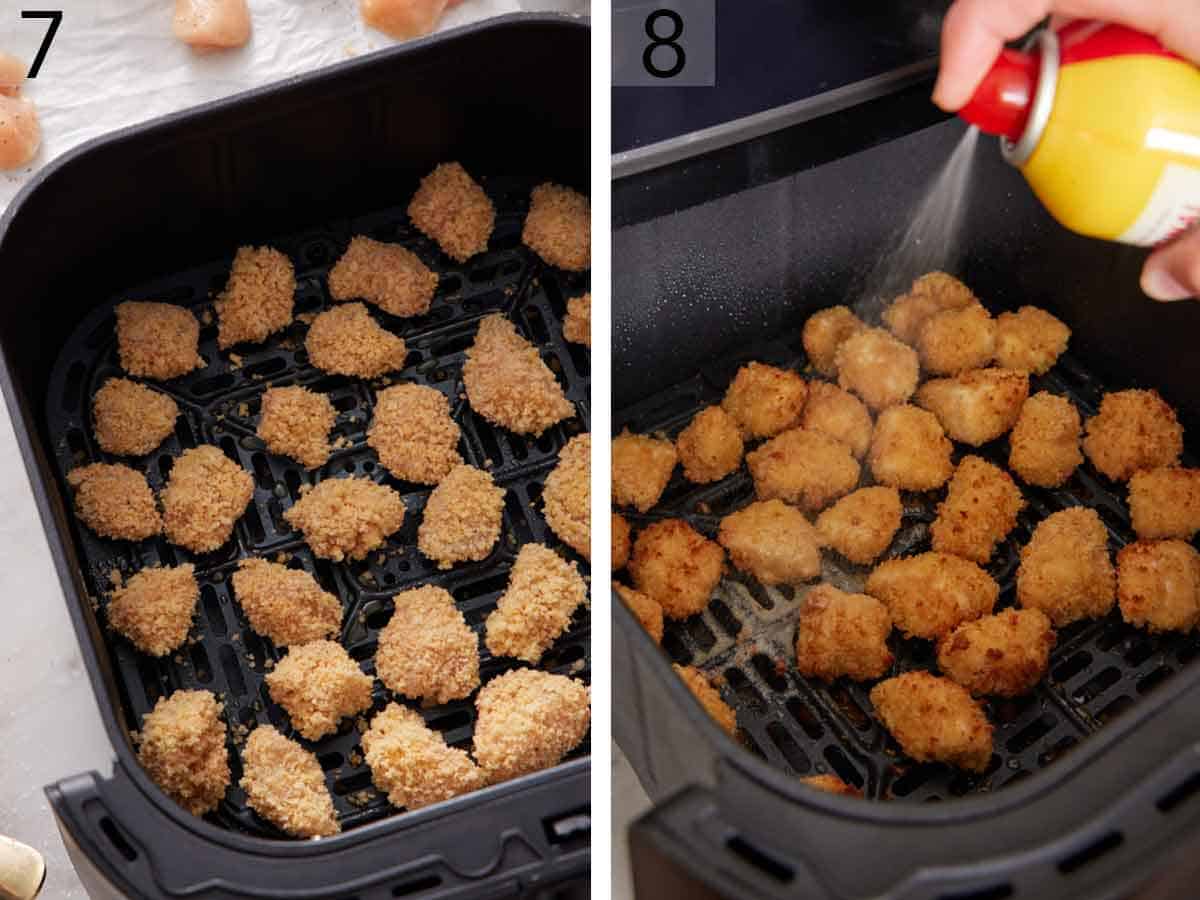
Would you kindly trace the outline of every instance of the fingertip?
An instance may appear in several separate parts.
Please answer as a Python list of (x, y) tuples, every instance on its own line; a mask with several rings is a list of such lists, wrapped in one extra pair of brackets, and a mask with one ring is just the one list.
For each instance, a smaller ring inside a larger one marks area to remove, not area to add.
[(1164, 266), (1148, 263), (1143, 270), (1140, 281), (1142, 290), (1149, 298), (1161, 302), (1173, 302), (1189, 298), (1193, 295), (1192, 291), (1177, 280)]

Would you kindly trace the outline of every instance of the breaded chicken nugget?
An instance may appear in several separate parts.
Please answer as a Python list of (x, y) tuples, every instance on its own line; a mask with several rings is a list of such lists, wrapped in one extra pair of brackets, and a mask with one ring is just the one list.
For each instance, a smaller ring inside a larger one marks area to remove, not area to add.
[(856, 682), (882, 677), (892, 665), (893, 657), (886, 644), (893, 624), (887, 606), (871, 596), (844, 592), (829, 584), (820, 584), (806, 593), (799, 617), (796, 651), (797, 668), (801, 675), (831, 682), (844, 675)]
[(627, 429), (611, 442), (611, 479), (612, 503), (621, 506), (632, 506), (640, 512), (646, 512), (658, 502), (669, 481), (677, 461), (677, 448), (668, 440), (630, 433)]
[(744, 444), (737, 422), (720, 406), (713, 405), (701, 410), (677, 437), (676, 448), (686, 479), (696, 483), (708, 483), (722, 479), (737, 469), (741, 464)]
[(834, 774), (820, 774), (801, 778), (800, 782), (812, 788), (829, 793), (860, 798), (864, 796), (862, 789), (848, 784)]
[(173, 567), (150, 567), (137, 572), (115, 591), (107, 608), (108, 621), (113, 628), (126, 637), (141, 651), (152, 656), (163, 656), (180, 647), (186, 639), (195, 613), (199, 590), (194, 574), (194, 566), (189, 563)]
[(935, 551), (952, 554), (983, 564), (989, 560), (996, 545), (1015, 527), (1018, 514), (1026, 504), (1018, 488), (1006, 472), (979, 457), (965, 456), (950, 481), (946, 499), (938, 506), (937, 517), (931, 526), (932, 547)]
[(718, 541), (728, 551), (731, 562), (740, 570), (749, 574), (765, 585), (794, 584), (816, 579), (821, 573), (820, 537), (814, 527), (800, 511), (777, 499), (755, 502), (723, 518), (720, 523)]
[(498, 313), (483, 318), (462, 370), (463, 380), (471, 407), (485, 419), (519, 434), (538, 436), (554, 424), (575, 416), (575, 409), (535, 347), (519, 335), (514, 325)]
[(359, 8), (364, 23), (400, 41), (405, 41), (431, 33), (436, 27), (446, 8), (454, 4), (445, 0), (359, 0)]
[(912, 671), (879, 683), (871, 692), (870, 699), (882, 722), (907, 755), (920, 762), (942, 762), (970, 771), (981, 773), (987, 768), (992, 756), (992, 725), (988, 722), (981, 703), (973, 698), (967, 690), (954, 682), (923, 671)]
[(1036, 374), (1043, 374), (1051, 368), (1066, 348), (1071, 332), (1067, 326), (1048, 312), (1034, 306), (1023, 306), (1016, 313), (1010, 312), (1002, 313), (997, 319), (995, 360), (999, 366)]
[(565, 340), (590, 347), (591, 325), (590, 313), (591, 301), (590, 291), (580, 296), (569, 298), (567, 302), (567, 313), (563, 321), (563, 335)]
[(259, 725), (251, 733), (241, 753), (244, 774), (238, 784), (246, 792), (246, 802), (257, 814), (290, 835), (306, 838), (327, 837), (338, 833), (340, 828), (322, 768), (316, 756), (269, 725)]
[(139, 737), (138, 759), (153, 781), (173, 799), (191, 813), (198, 816), (215, 810), (224, 796), (231, 779), (226, 746), (226, 726), (221, 717), (221, 707), (212, 693), (205, 690), (178, 690), (168, 697), (160, 698), (151, 712), (145, 715)]
[(838, 347), (835, 358), (839, 386), (858, 395), (872, 409), (877, 411), (906, 402), (917, 388), (919, 374), (919, 359), (915, 351), (882, 329), (867, 328), (851, 336)]
[(180, 41), (202, 51), (240, 47), (246, 45), (251, 33), (251, 19), (246, 0), (175, 0), (175, 9), (173, 21), (173, 32)]
[(739, 369), (724, 396), (721, 406), (738, 424), (746, 440), (775, 436), (797, 424), (808, 393), (807, 383), (797, 373), (756, 362), (751, 362)]
[(889, 609), (895, 626), (907, 636), (930, 639), (940, 638), (962, 623), (991, 613), (999, 596), (999, 586), (989, 574), (972, 562), (943, 553), (929, 552), (915, 556), (885, 561), (874, 570), (867, 580), (864, 592), (882, 601)]
[(1026, 373), (994, 368), (968, 371), (954, 377), (928, 381), (916, 392), (915, 403), (934, 413), (951, 439), (978, 447), (1001, 436), (1013, 427), (1028, 396), (1029, 382)]
[(1083, 449), (1089, 460), (1098, 471), (1113, 480), (1128, 480), (1137, 470), (1177, 465), (1183, 448), (1183, 430), (1173, 410), (1155, 390), (1128, 390), (1104, 394), (1099, 413), (1086, 421)]
[(330, 640), (320, 640), (290, 647), (287, 654), (265, 678), (271, 699), (287, 712), (295, 729), (308, 740), (317, 740), (336, 731), (342, 719), (367, 709), (372, 703), (373, 679), (364, 673), (341, 645)]
[(505, 489), (496, 485), (489, 473), (468, 465), (455, 466), (429, 495), (418, 531), (418, 549), (426, 556), (436, 561), (440, 569), (448, 569), (458, 562), (483, 560), (490, 554), (501, 534)]
[(197, 553), (203, 553), (215, 550), (230, 539), (237, 521), (245, 511), (253, 496), (254, 485), (252, 476), (215, 446), (204, 445), (184, 451), (175, 461), (166, 486), (161, 494), (165, 535), (169, 541)]
[(474, 737), (474, 756), (493, 784), (553, 766), (584, 740), (590, 725), (590, 691), (586, 685), (568, 677), (530, 669), (517, 669), (497, 677), (483, 687), (476, 699), (477, 716)]
[(803, 410), (799, 424), (803, 429), (824, 434), (845, 444), (857, 460), (861, 460), (866, 453), (870, 444), (873, 428), (871, 416), (866, 406), (855, 396), (835, 385), (825, 382), (815, 381), (810, 383), (808, 398)]
[(485, 774), (463, 750), (448, 746), (441, 734), (429, 728), (418, 712), (392, 702), (374, 717), (361, 743), (375, 786), (385, 793), (393, 806), (412, 810), (431, 805), (484, 787), (487, 782)]
[(336, 301), (364, 300), (397, 317), (421, 316), (428, 312), (438, 284), (438, 276), (426, 266), (416, 254), (401, 245), (381, 242), (357, 234), (352, 238), (346, 250), (328, 274), (329, 295)]
[(125, 301), (115, 307), (118, 350), (121, 367), (131, 374), (157, 380), (172, 379), (202, 367), (206, 364), (198, 351), (200, 325), (190, 310), (170, 304), (153, 302)]
[(327, 396), (296, 385), (284, 387), (272, 387), (263, 393), (261, 403), (261, 416), (256, 432), (271, 453), (289, 457), (309, 469), (320, 467), (327, 461), (331, 451), (329, 435), (337, 416), (337, 412)]
[(535, 664), (568, 627), (575, 609), (587, 600), (587, 587), (575, 564), (567, 561), (542, 544), (530, 543), (521, 547), (509, 576), (507, 588), (497, 602), (497, 608), (487, 617), (485, 643), (492, 655), (513, 657)]
[(733, 737), (737, 729), (736, 712), (722, 700), (718, 691), (701, 671), (693, 667), (673, 664), (673, 669), (709, 716), (727, 733)]
[(388, 689), (410, 698), (442, 704), (469, 696), (480, 684), (478, 639), (455, 604), (453, 596), (443, 588), (428, 585), (395, 594), (393, 615), (380, 633), (375, 658), (376, 674)]
[(758, 498), (765, 500), (777, 498), (800, 506), (807, 511), (815, 512), (854, 489), (859, 482), (860, 466), (844, 444), (819, 433), (796, 428), (779, 435), (746, 456)]
[(404, 341), (376, 323), (362, 303), (348, 303), (320, 313), (311, 323), (304, 343), (310, 362), (317, 368), (329, 373), (369, 379), (403, 368), (407, 353)]
[(569, 188), (551, 183), (544, 183), (534, 188), (531, 194), (530, 209), (523, 226), (522, 241), (548, 264), (569, 271), (582, 271), (590, 267), (590, 203), (588, 198)]
[(384, 544), (388, 536), (399, 530), (404, 520), (405, 509), (402, 498), (396, 491), (365, 478), (327, 478), (310, 489), (302, 489), (302, 498), (283, 514), (286, 521), (303, 532), (305, 541), (317, 556), (339, 562), (346, 558), (358, 560)]
[(243, 342), (262, 343), (273, 333), (283, 330), (292, 322), (296, 282), (293, 265), (287, 255), (273, 248), (244, 246), (238, 249), (226, 286), (213, 304), (218, 317), (218, 345), (222, 350)]
[(560, 452), (558, 463), (546, 479), (542, 495), (544, 514), (547, 523), (555, 534), (584, 558), (590, 560), (591, 515), (590, 506), (590, 433), (573, 436)]
[(121, 464), (95, 463), (71, 470), (67, 476), (68, 484), (75, 489), (75, 509), (82, 522), (100, 536), (113, 539), (137, 541), (159, 534), (163, 526), (154, 496), (143, 473)]
[(1200, 626), (1200, 554), (1189, 544), (1180, 540), (1138, 541), (1123, 548), (1117, 555), (1118, 573), (1118, 598), (1122, 615), (1126, 622), (1153, 632), (1170, 631), (1188, 632)]
[(1068, 399), (1043, 391), (1032, 396), (1023, 404), (1020, 415), (1009, 437), (1009, 467), (1025, 482), (1043, 487), (1058, 487), (1066, 482), (1084, 459), (1080, 450), (1081, 420), (1078, 412)]
[(922, 367), (927, 372), (938, 375), (952, 375), (988, 365), (994, 357), (996, 337), (996, 323), (982, 305), (976, 302), (959, 309), (940, 311), (931, 316), (920, 325), (916, 344)]
[(848, 338), (867, 327), (847, 306), (840, 305), (817, 311), (806, 320), (802, 333), (802, 342), (810, 363), (816, 371), (827, 377), (834, 377), (837, 373), (836, 350)]
[(1108, 534), (1097, 513), (1091, 509), (1076, 507), (1055, 512), (1038, 524), (1029, 543), (1021, 550), (1021, 561), (1017, 576), (1017, 598), (1022, 607), (1040, 610), (1048, 615), (1056, 627), (1062, 627), (1081, 619), (1104, 616), (1114, 604), (1115, 578), (1107, 547)]
[(721, 577), (725, 555), (720, 545), (705, 538), (683, 520), (668, 519), (648, 525), (637, 536), (628, 568), (636, 587), (660, 605), (666, 616), (672, 619), (685, 619), (702, 611), (707, 605)]
[(1173, 538), (1189, 540), (1200, 530), (1200, 470), (1172, 466), (1138, 471), (1129, 480), (1129, 506), (1133, 527), (1139, 538), (1146, 540)]
[(458, 162), (441, 163), (429, 174), (423, 178), (408, 207), (407, 213), (411, 222), (419, 231), (435, 241), (449, 257), (460, 263), (479, 253), (486, 251), (494, 226), (495, 214), (494, 205), (483, 189)]
[(661, 644), (664, 627), (664, 616), (661, 606), (645, 594), (614, 581), (612, 585), (617, 594), (637, 619), (656, 644)]
[(337, 636), (342, 622), (342, 605), (337, 597), (321, 588), (314, 577), (302, 569), (291, 569), (284, 565), (257, 558), (245, 558), (231, 578), (236, 598), (246, 615), (252, 629), (278, 646), (294, 645)]
[(175, 401), (166, 395), (124, 378), (109, 378), (94, 396), (92, 405), (95, 435), (100, 448), (108, 453), (126, 456), (143, 456), (157, 448), (173, 431), (180, 411)]
[(970, 289), (959, 280), (943, 272), (935, 271), (922, 276), (914, 282), (908, 293), (896, 299), (882, 314), (883, 322), (893, 334), (906, 344), (916, 344), (920, 328), (928, 318), (942, 311), (960, 309), (978, 301)]
[(941, 640), (938, 646), (938, 666), (944, 674), (974, 694), (1016, 697), (1030, 692), (1043, 677), (1048, 669), (1050, 652), (1056, 640), (1050, 619), (1038, 609), (1007, 610), (960, 625)]
[(631, 547), (631, 528), (627, 520), (618, 513), (611, 512), (611, 531), (612, 571), (617, 571), (625, 567), (629, 558)]
[(394, 476), (400, 480), (430, 485), (439, 483), (454, 467), (462, 464), (463, 459), (458, 449), (462, 432), (451, 416), (449, 402), (444, 394), (432, 387), (414, 384), (400, 384), (378, 391), (366, 442), (378, 454), (381, 464)]
[(936, 416), (929, 412), (907, 404), (902, 404), (883, 411), (879, 416), (873, 431), (867, 462), (876, 481), (895, 488), (918, 491), (934, 490), (944, 484), (952, 475), (954, 468), (951, 458), (953, 448)]
[(873, 486), (854, 491), (820, 514), (816, 522), (816, 528), (823, 543), (853, 563), (870, 564), (887, 549), (900, 526), (903, 511), (899, 492), (895, 487)]

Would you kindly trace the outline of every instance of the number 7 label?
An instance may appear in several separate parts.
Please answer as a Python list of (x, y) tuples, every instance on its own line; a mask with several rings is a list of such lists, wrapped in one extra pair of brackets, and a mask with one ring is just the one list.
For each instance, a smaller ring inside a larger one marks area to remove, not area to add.
[(615, 2), (613, 13), (613, 85), (618, 86), (711, 86), (715, 84), (716, 67), (715, 52), (715, 0), (662, 0), (650, 3), (636, 2), (622, 8)]
[(27, 76), (31, 80), (36, 78), (41, 69), (47, 54), (63, 18), (63, 12), (59, 10), (29, 10), (21, 12), (21, 18), (26, 19), (46, 19), (50, 21), (48, 28)]

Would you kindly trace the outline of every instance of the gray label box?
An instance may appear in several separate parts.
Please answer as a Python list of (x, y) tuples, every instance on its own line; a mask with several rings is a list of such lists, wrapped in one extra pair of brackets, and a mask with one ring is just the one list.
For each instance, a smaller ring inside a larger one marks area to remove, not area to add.
[(641, 3), (623, 8), (613, 8), (613, 86), (714, 86), (716, 78), (715, 0), (662, 0), (655, 3)]

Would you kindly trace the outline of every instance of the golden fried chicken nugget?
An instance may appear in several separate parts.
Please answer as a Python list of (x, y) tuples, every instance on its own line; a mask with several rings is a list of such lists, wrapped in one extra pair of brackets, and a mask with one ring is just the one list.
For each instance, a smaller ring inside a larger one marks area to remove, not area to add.
[(611, 586), (650, 636), (657, 644), (661, 644), (664, 627), (664, 617), (662, 607), (652, 599), (643, 593), (614, 581)]
[(590, 203), (587, 197), (569, 188), (551, 183), (544, 183), (534, 188), (531, 194), (530, 209), (523, 226), (522, 241), (548, 264), (569, 271), (582, 271), (590, 267)]
[(1053, 513), (1038, 524), (1028, 544), (1022, 549), (1017, 578), (1017, 599), (1023, 608), (1038, 609), (1047, 614), (1056, 627), (1062, 627), (1081, 619), (1099, 617), (1109, 612), (1114, 604), (1115, 578), (1107, 546), (1108, 533), (1095, 510), (1075, 507)]
[(1127, 390), (1104, 394), (1099, 413), (1086, 421), (1083, 449), (1089, 460), (1098, 471), (1112, 480), (1127, 480), (1138, 470), (1177, 465), (1183, 449), (1183, 430), (1173, 410), (1155, 390)]
[(127, 638), (143, 653), (161, 657), (180, 647), (186, 639), (195, 614), (199, 591), (192, 563), (171, 567), (152, 567), (140, 570), (114, 591), (107, 609), (108, 621), (113, 628)]
[(903, 510), (899, 491), (894, 487), (872, 486), (859, 489), (838, 500), (834, 505), (821, 513), (816, 522), (816, 528), (823, 543), (853, 563), (866, 564), (872, 563), (887, 549), (900, 526)]
[(995, 360), (999, 366), (1036, 374), (1043, 374), (1051, 368), (1066, 348), (1071, 332), (1067, 326), (1045, 310), (1031, 306), (1023, 306), (1016, 312), (1002, 313), (997, 319)]
[(167, 540), (199, 554), (216, 550), (231, 538), (236, 523), (251, 502), (254, 486), (252, 476), (215, 446), (203, 445), (185, 451), (175, 460), (166, 486), (161, 493), (164, 528)]
[(370, 379), (403, 368), (407, 354), (405, 341), (383, 328), (375, 321), (362, 303), (347, 303), (320, 313), (312, 322), (305, 340), (306, 351), (313, 366), (328, 373)]
[(978, 301), (967, 286), (957, 279), (943, 272), (935, 271), (922, 276), (914, 282), (908, 293), (896, 299), (882, 314), (884, 324), (897, 338), (908, 344), (916, 344), (920, 328), (928, 318), (942, 311), (960, 309)]
[(1123, 548), (1117, 555), (1119, 607), (1125, 621), (1153, 632), (1172, 631), (1189, 632), (1200, 626), (1200, 554), (1190, 544), (1180, 540), (1138, 541)]
[(1081, 422), (1080, 415), (1072, 403), (1066, 398), (1043, 391), (1035, 394), (1025, 401), (1009, 438), (1009, 466), (1024, 482), (1043, 487), (1058, 487), (1066, 482), (1084, 459), (1080, 450)]
[(453, 596), (443, 588), (427, 585), (395, 594), (393, 598), (394, 613), (379, 635), (375, 658), (376, 674), (388, 689), (410, 698), (440, 704), (469, 696), (480, 684), (478, 639), (457, 607)]
[(636, 588), (659, 604), (668, 618), (685, 619), (702, 611), (707, 605), (722, 575), (725, 555), (720, 545), (705, 538), (681, 519), (667, 519), (647, 526), (637, 536), (628, 568)]
[(962, 308), (937, 312), (922, 323), (918, 331), (917, 347), (922, 367), (927, 372), (938, 375), (953, 375), (988, 365), (995, 355), (996, 323), (986, 309), (976, 301)]
[(840, 305), (817, 311), (806, 320), (802, 333), (802, 342), (810, 363), (816, 371), (827, 377), (833, 377), (837, 375), (836, 350), (846, 339), (867, 327), (847, 306)]
[(973, 562), (943, 553), (928, 552), (923, 554), (882, 562), (868, 577), (864, 592), (882, 601), (889, 609), (894, 625), (907, 636), (928, 639), (940, 638), (960, 624), (991, 613), (999, 596), (999, 585), (989, 574)]
[(92, 407), (96, 440), (102, 450), (110, 454), (126, 456), (143, 456), (153, 451), (173, 432), (179, 413), (179, 406), (168, 396), (125, 378), (109, 378), (93, 397)]
[(867, 328), (849, 337), (838, 347), (835, 358), (839, 386), (856, 394), (872, 409), (877, 411), (906, 402), (917, 388), (920, 367), (917, 352), (882, 329)]
[(282, 387), (271, 387), (262, 394), (260, 419), (256, 433), (271, 453), (288, 457), (295, 460), (308, 469), (320, 467), (327, 461), (332, 450), (329, 435), (337, 416), (336, 410), (327, 396), (297, 385)]
[(440, 164), (430, 173), (423, 178), (407, 209), (410, 221), (422, 233), (436, 242), (449, 257), (460, 263), (486, 250), (494, 227), (495, 213), (494, 205), (480, 184), (474, 180), (458, 161)]
[(347, 249), (329, 272), (328, 281), (330, 295), (334, 301), (364, 300), (393, 316), (402, 317), (422, 316), (429, 311), (438, 283), (438, 276), (424, 264), (416, 254), (401, 245), (381, 242), (357, 234), (352, 238)]
[(995, 547), (1016, 525), (1018, 514), (1026, 504), (1020, 491), (1006, 472), (979, 457), (966, 455), (960, 462), (949, 484), (946, 499), (938, 506), (937, 517), (931, 526), (932, 547), (936, 551), (953, 554), (983, 564), (990, 559)]
[(98, 535), (113, 539), (137, 541), (159, 534), (163, 526), (154, 496), (144, 475), (140, 472), (122, 464), (94, 463), (71, 470), (67, 476), (68, 484), (75, 489), (75, 509), (82, 522)]
[(296, 281), (292, 263), (287, 255), (273, 248), (243, 246), (237, 251), (227, 283), (213, 304), (218, 318), (218, 347), (225, 349), (240, 343), (261, 343), (271, 335), (286, 328), (292, 322)]
[(820, 537), (815, 528), (799, 510), (777, 499), (757, 501), (723, 518), (720, 523), (718, 541), (726, 550), (734, 566), (766, 585), (795, 584), (816, 579), (821, 573)]
[(835, 385), (825, 382), (815, 381), (810, 383), (808, 398), (802, 413), (799, 425), (803, 429), (824, 434), (845, 444), (855, 458), (861, 460), (869, 448), (873, 430), (872, 418), (866, 406), (855, 396)]
[(927, 382), (916, 392), (915, 403), (934, 413), (950, 438), (977, 447), (1001, 436), (1013, 427), (1028, 396), (1029, 382), (1026, 373), (994, 368), (972, 370), (951, 378), (935, 379)]
[(883, 603), (869, 595), (844, 592), (829, 584), (819, 584), (806, 593), (800, 612), (795, 652), (797, 668), (801, 675), (830, 682), (844, 676), (857, 682), (883, 677), (894, 660), (887, 643), (892, 627), (891, 615)]
[(810, 512), (818, 511), (855, 488), (859, 482), (860, 467), (845, 444), (819, 433), (796, 428), (785, 432), (765, 443), (746, 457), (758, 498), (764, 500), (777, 498), (797, 505)]
[(284, 513), (285, 520), (303, 533), (306, 542), (316, 556), (339, 562), (347, 558), (358, 561), (385, 543), (388, 536), (398, 531), (403, 524), (405, 509), (401, 496), (394, 490), (365, 478), (327, 478), (311, 488), (303, 487), (301, 499)]
[(907, 755), (920, 762), (941, 762), (981, 774), (987, 767), (992, 757), (992, 725), (988, 722), (981, 702), (974, 699), (965, 688), (948, 679), (938, 677), (924, 671), (913, 671), (888, 679), (871, 690), (870, 699), (882, 722)]
[(175, 305), (155, 302), (125, 301), (115, 307), (118, 350), (121, 367), (130, 374), (157, 380), (166, 380), (186, 374), (206, 364), (198, 352), (200, 324), (190, 310)]
[(864, 795), (862, 789), (848, 784), (836, 775), (830, 774), (821, 774), (802, 778), (800, 782), (814, 789), (835, 794), (860, 798)]
[(584, 558), (590, 560), (591, 517), (590, 468), (591, 438), (587, 432), (571, 438), (560, 452), (558, 463), (545, 480), (542, 496), (545, 519), (553, 533)]
[(565, 560), (552, 550), (540, 544), (530, 543), (522, 546), (513, 565), (505, 592), (497, 602), (497, 608), (487, 617), (485, 643), (492, 655), (518, 658), (535, 664), (567, 629), (575, 609), (587, 601), (587, 587), (575, 564)]
[(641, 512), (646, 512), (658, 502), (670, 479), (678, 458), (676, 448), (669, 440), (630, 433), (627, 429), (611, 442), (611, 480), (612, 502), (620, 506), (631, 506)]
[(324, 590), (312, 575), (302, 569), (293, 569), (281, 564), (258, 558), (241, 559), (231, 579), (236, 599), (241, 606), (253, 631), (267, 638), (278, 646), (289, 646), (337, 636), (342, 622), (342, 606), (338, 597)]
[(611, 517), (612, 571), (617, 571), (625, 567), (629, 558), (631, 547), (631, 528), (627, 520), (617, 512), (612, 512)]
[(946, 676), (969, 690), (972, 694), (1014, 697), (1029, 693), (1044, 676), (1048, 668), (1050, 652), (1056, 640), (1051, 621), (1042, 611), (1035, 609), (1008, 609), (958, 626), (938, 643), (938, 666)]
[(419, 712), (391, 702), (374, 717), (362, 739), (363, 754), (371, 771), (373, 784), (387, 796), (393, 806), (412, 810), (422, 808), (484, 787), (487, 783), (486, 776), (465, 751), (447, 745), (442, 735), (428, 727)]
[(721, 406), (713, 405), (701, 410), (676, 438), (676, 449), (687, 480), (697, 483), (708, 483), (720, 480), (736, 470), (741, 465), (744, 443), (737, 423)]
[(364, 673), (341, 645), (330, 640), (320, 640), (290, 647), (288, 652), (265, 677), (271, 699), (287, 712), (295, 729), (306, 739), (317, 740), (336, 731), (342, 719), (367, 709), (372, 703), (373, 679)]
[(938, 488), (950, 478), (955, 468), (951, 459), (953, 448), (936, 416), (929, 412), (906, 403), (882, 411), (875, 425), (868, 455), (868, 463), (874, 479), (882, 484), (904, 490), (924, 491)]
[(270, 725), (259, 725), (251, 733), (241, 753), (244, 774), (238, 784), (246, 792), (246, 802), (257, 814), (290, 835), (305, 838), (327, 837), (339, 833), (340, 828), (322, 767), (315, 754), (283, 735)]
[(804, 379), (794, 372), (757, 362), (750, 362), (739, 369), (724, 396), (721, 406), (738, 424), (746, 440), (775, 436), (797, 424), (807, 397), (808, 388)]
[(1200, 469), (1171, 466), (1137, 471), (1129, 480), (1129, 508), (1134, 529), (1140, 539), (1151, 540), (1174, 538), (1189, 540), (1200, 530)]
[(500, 537), (505, 489), (496, 485), (490, 474), (469, 465), (461, 465), (454, 468), (434, 489), (427, 500), (418, 533), (418, 547), (421, 553), (437, 562), (439, 569), (450, 569), (456, 562), (479, 561), (487, 558)]
[(199, 816), (216, 809), (231, 781), (226, 744), (226, 726), (221, 717), (222, 708), (213, 694), (205, 690), (178, 690), (168, 697), (160, 697), (151, 712), (145, 715), (138, 741), (138, 759), (154, 782), (177, 803), (194, 815)]
[(737, 729), (736, 712), (722, 700), (718, 691), (701, 671), (693, 667), (673, 664), (673, 669), (709, 716), (727, 733), (733, 737)]
[(443, 393), (432, 387), (414, 384), (398, 384), (378, 392), (366, 443), (378, 454), (381, 464), (394, 476), (400, 480), (429, 485), (437, 484), (455, 467), (464, 461), (458, 449), (462, 432), (451, 416), (449, 401)]
[(591, 297), (589, 291), (580, 296), (569, 298), (567, 302), (567, 313), (563, 321), (563, 335), (565, 340), (590, 347), (591, 325)]

